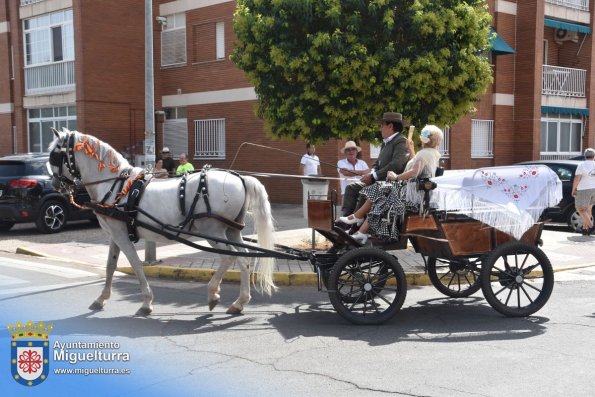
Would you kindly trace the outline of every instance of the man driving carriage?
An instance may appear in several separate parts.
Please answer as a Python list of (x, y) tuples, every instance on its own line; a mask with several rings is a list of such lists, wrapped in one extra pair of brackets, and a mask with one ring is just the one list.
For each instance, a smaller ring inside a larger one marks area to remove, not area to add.
[(363, 175), (360, 181), (347, 186), (345, 190), (345, 194), (343, 198), (342, 215), (346, 216), (353, 213), (357, 207), (360, 191), (366, 186), (371, 185), (376, 181), (384, 181), (389, 171), (398, 173), (402, 173), (409, 158), (409, 150), (407, 146), (406, 139), (402, 133), (404, 126), (401, 113), (391, 112), (385, 112), (379, 122), (379, 127), (382, 135), (383, 141), (382, 147), (376, 162), (373, 166), (370, 173)]

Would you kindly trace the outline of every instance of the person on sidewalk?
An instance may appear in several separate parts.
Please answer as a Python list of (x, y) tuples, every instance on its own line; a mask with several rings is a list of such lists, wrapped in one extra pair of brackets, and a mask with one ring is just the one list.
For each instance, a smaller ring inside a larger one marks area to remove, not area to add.
[(169, 176), (173, 176), (175, 173), (176, 168), (175, 163), (172, 157), (171, 158), (170, 149), (167, 147), (163, 147), (162, 151), (163, 167), (163, 168), (167, 170)]
[(383, 139), (383, 143), (378, 157), (370, 172), (362, 176), (361, 180), (346, 187), (341, 210), (343, 217), (353, 213), (356, 209), (360, 192), (363, 187), (370, 185), (376, 181), (385, 181), (388, 171), (392, 171), (398, 174), (402, 173), (409, 158), (409, 149), (407, 145), (405, 136), (402, 133), (404, 126), (401, 113), (393, 112), (385, 112), (379, 122), (379, 126)]
[(188, 162), (187, 155), (186, 153), (182, 153), (181, 155), (180, 153), (179, 160), (180, 164), (178, 166), (176, 170), (176, 175), (179, 176), (191, 171), (194, 171), (194, 168), (192, 164)]
[(585, 160), (579, 164), (576, 170), (572, 190), (572, 196), (575, 197), (575, 206), (583, 222), (582, 230), (579, 231), (584, 235), (591, 235), (595, 229), (592, 219), (592, 209), (595, 202), (595, 149), (589, 148), (584, 151)]
[(361, 147), (357, 146), (354, 141), (347, 141), (342, 151), (344, 152), (345, 158), (338, 161), (337, 166), (338, 172), (341, 179), (340, 184), (341, 190), (341, 194), (344, 195), (346, 186), (350, 184), (358, 182), (361, 178), (361, 176), (366, 174), (369, 172), (369, 168), (366, 162), (356, 157), (361, 151)]
[(306, 154), (303, 155), (300, 161), (300, 165), (299, 170), (300, 175), (308, 176), (313, 175), (321, 175), (321, 170), (319, 157), (315, 153), (315, 146), (309, 143), (306, 146)]

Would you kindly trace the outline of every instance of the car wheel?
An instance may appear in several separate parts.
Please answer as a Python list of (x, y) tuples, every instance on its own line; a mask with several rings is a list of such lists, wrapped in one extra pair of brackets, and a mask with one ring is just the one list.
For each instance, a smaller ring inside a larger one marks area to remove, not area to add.
[(64, 203), (52, 200), (43, 204), (36, 221), (36, 225), (38, 230), (43, 233), (56, 233), (61, 231), (66, 224), (67, 209)]
[(15, 222), (5, 221), (0, 221), (0, 232), (8, 231), (9, 230), (14, 226)]
[[(567, 223), (570, 228), (574, 231), (583, 229), (582, 228), (583, 222), (581, 217), (578, 212), (573, 207), (569, 213), (569, 214), (567, 218)], [(591, 216), (591, 220), (593, 221), (593, 216)]]

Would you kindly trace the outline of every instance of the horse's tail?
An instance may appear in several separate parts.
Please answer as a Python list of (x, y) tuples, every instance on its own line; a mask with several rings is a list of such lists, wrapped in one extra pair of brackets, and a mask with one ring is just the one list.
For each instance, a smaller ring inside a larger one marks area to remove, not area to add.
[[(249, 176), (243, 176), (248, 203), (248, 210), (252, 210), (254, 222), (258, 237), (258, 245), (264, 249), (274, 250), (274, 228), (271, 208), (265, 188), (260, 181), (253, 177)], [(255, 271), (257, 275), (257, 280), (262, 292), (270, 295), (273, 289), (277, 289), (273, 282), (274, 258), (261, 258), (257, 261)]]

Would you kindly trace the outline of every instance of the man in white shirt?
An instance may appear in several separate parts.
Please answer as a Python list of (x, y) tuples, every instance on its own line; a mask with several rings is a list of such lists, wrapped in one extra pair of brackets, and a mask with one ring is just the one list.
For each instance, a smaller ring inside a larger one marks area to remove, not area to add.
[(344, 195), (346, 186), (359, 181), (362, 175), (364, 175), (369, 172), (369, 168), (366, 162), (357, 158), (358, 153), (361, 152), (361, 147), (357, 146), (354, 141), (347, 141), (343, 149), (343, 151), (345, 158), (338, 161), (337, 166), (340, 178), (341, 194)]
[(300, 163), (300, 168), (299, 170), (300, 174), (307, 176), (312, 175), (321, 175), (320, 160), (315, 154), (315, 146), (308, 143), (306, 146), (307, 153), (302, 156)]
[(575, 197), (575, 207), (583, 220), (582, 235), (590, 235), (595, 230), (591, 216), (593, 206), (595, 202), (595, 149), (589, 148), (584, 151), (585, 160), (579, 164), (576, 170), (572, 190), (572, 196)]

